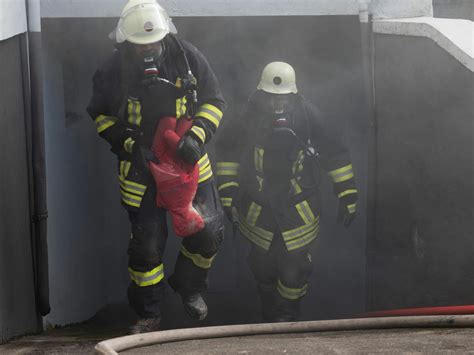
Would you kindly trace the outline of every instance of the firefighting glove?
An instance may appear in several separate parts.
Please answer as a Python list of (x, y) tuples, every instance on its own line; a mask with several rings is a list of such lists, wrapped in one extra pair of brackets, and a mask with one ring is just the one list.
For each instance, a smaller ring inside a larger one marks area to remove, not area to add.
[(177, 149), (177, 153), (180, 158), (191, 165), (195, 165), (201, 157), (202, 152), (201, 149), (201, 145), (191, 134), (187, 133), (181, 139), (178, 144)]
[(133, 164), (138, 170), (143, 171), (149, 171), (148, 161), (153, 161), (158, 163), (158, 160), (155, 156), (152, 151), (141, 144), (141, 138), (142, 136), (140, 132), (127, 128), (124, 133), (123, 141), (122, 146), (123, 149), (129, 157), (125, 160), (131, 160)]
[(342, 223), (346, 228), (350, 226), (351, 222), (352, 223), (356, 216), (356, 203), (349, 205), (343, 200), (339, 201), (338, 222)]

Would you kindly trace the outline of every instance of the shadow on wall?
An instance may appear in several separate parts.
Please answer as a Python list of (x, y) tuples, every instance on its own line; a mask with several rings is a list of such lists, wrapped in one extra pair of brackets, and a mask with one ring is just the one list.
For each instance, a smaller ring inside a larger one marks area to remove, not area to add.
[(472, 94), (474, 86), (474, 74), (431, 40), (426, 38), (385, 35), (376, 35), (377, 56), (376, 69), (378, 134), (377, 159), (378, 168), (377, 187), (377, 212), (376, 217), (377, 231), (369, 247), (373, 256), (368, 261), (372, 286), (373, 308), (378, 309), (404, 307), (437, 306), (472, 304), (472, 282), (474, 278), (472, 252), (474, 245), (472, 236), (474, 231), (473, 208), (473, 108)]
[[(365, 209), (367, 151), (367, 124), (364, 103), (359, 24), (358, 18), (351, 16), (320, 17), (176, 18), (175, 23), (181, 37), (196, 45), (207, 57), (219, 78), (224, 94), (229, 104), (223, 123), (240, 112), (249, 95), (256, 87), (263, 67), (270, 61), (281, 60), (289, 62), (295, 67), (300, 92), (327, 113), (335, 130), (340, 132), (346, 144), (350, 147), (361, 194), (360, 215), (350, 231), (335, 224), (337, 206), (329, 181), (325, 181), (324, 205), (322, 231), (314, 253), (314, 272), (309, 293), (304, 304), (304, 319), (343, 317), (363, 311), (365, 307)], [(98, 206), (87, 212), (87, 220), (94, 235), (85, 238), (82, 249), (89, 250), (88, 263), (97, 267), (75, 268), (73, 274), (78, 276), (65, 279), (59, 276), (58, 269), (64, 267), (63, 262), (79, 266), (83, 261), (82, 255), (71, 254), (73, 242), (66, 224), (50, 233), (52, 281), (56, 286), (51, 289), (57, 299), (71, 297), (67, 305), (57, 301), (54, 311), (62, 323), (86, 318), (103, 304), (124, 300), (126, 282), (126, 244), (129, 229), (125, 214), (119, 208), (118, 184), (115, 179), (114, 158), (97, 135), (92, 122), (84, 111), (91, 93), (91, 76), (113, 47), (106, 36), (116, 24), (116, 19), (44, 19), (43, 24), (43, 35), (47, 38), (49, 55), (60, 60), (64, 100), (64, 112), (56, 112), (50, 119), (52, 128), (61, 127), (57, 132), (67, 132), (76, 139), (65, 140), (53, 135), (49, 137), (51, 146), (64, 146), (64, 151), (77, 157), (82, 163), (93, 161), (75, 180), (80, 185), (91, 184), (104, 200), (100, 203), (92, 191), (86, 191), (82, 197), (84, 208), (92, 203)], [(259, 303), (245, 259), (247, 244), (241, 239), (233, 240), (230, 228), (210, 276), (210, 294), (221, 313), (216, 321), (230, 322), (238, 311), (240, 319), (254, 319)], [(88, 284), (89, 290), (80, 297), (94, 299), (71, 316), (68, 310), (72, 302), (81, 303), (77, 296), (64, 291), (79, 279), (86, 283), (90, 272), (94, 272), (94, 282)], [(178, 239), (171, 237), (165, 257), (165, 268), (172, 269), (178, 250)], [(48, 170), (59, 176), (64, 153), (56, 152), (53, 159), (48, 160)], [(63, 199), (50, 206), (52, 213), (51, 223), (58, 223), (61, 209), (70, 202)], [(81, 225), (85, 214), (67, 215), (74, 225)], [(69, 261), (63, 261), (60, 255), (68, 249)], [(98, 214), (103, 217), (107, 210), (105, 221), (89, 215)], [(232, 307), (225, 299), (233, 300)], [(104, 288), (100, 280), (107, 280)], [(212, 143), (209, 154), (213, 157)]]
[(474, 21), (474, 2), (471, 0), (433, 0), (434, 17), (439, 18), (465, 19), (469, 20)]

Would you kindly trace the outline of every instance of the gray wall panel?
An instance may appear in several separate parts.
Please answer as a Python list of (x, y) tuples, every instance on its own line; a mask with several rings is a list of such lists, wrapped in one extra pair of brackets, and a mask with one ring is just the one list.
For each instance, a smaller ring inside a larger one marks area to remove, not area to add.
[(368, 261), (373, 285), (374, 308), (471, 304), (474, 274), (472, 266), (473, 234), (474, 230), (473, 211), (473, 74), (431, 40), (422, 38), (385, 35), (376, 35), (376, 73), (378, 140), (378, 164), (376, 232), (375, 239), (369, 242), (373, 257)]
[[(100, 61), (96, 59), (97, 52), (89, 52), (81, 31), (73, 33), (57, 27), (57, 32), (52, 32), (50, 27), (45, 24), (43, 35), (45, 74), (45, 115), (48, 207), (49, 211), (48, 227), (49, 241), (51, 313), (45, 320), (53, 324), (65, 324), (81, 321), (90, 317), (105, 304), (124, 299), (127, 276), (125, 250), (128, 238), (127, 224), (123, 222), (124, 213), (119, 206), (118, 187), (115, 183), (116, 174), (115, 166), (105, 143), (95, 136), (93, 122), (84, 116), (85, 107), (90, 94), (90, 78)], [(65, 109), (65, 94), (75, 98), (75, 105)], [(61, 52), (56, 46), (59, 41), (64, 44)], [(78, 116), (65, 113), (78, 111)]]
[(463, 19), (474, 21), (474, 1), (470, 0), (433, 0), (434, 17), (444, 18)]
[(0, 42), (0, 119), (2, 130), (2, 139), (0, 153), (0, 161), (2, 165), (0, 173), (0, 343), (14, 336), (37, 330), (37, 317), (35, 305), (33, 271), (30, 228), (30, 220), (25, 124), (20, 46), (19, 36)]
[[(129, 230), (126, 214), (121, 210), (113, 156), (95, 132), (94, 125), (84, 112), (91, 92), (91, 76), (112, 48), (106, 37), (115, 24), (115, 19), (43, 19), (43, 32), (46, 43), (47, 83), (46, 87), (48, 138), (48, 185), (50, 217), (51, 292), (53, 311), (49, 321), (53, 323), (64, 323), (86, 318), (100, 306), (115, 301), (124, 301), (127, 280), (125, 251)], [(361, 188), (361, 214), (351, 230), (347, 231), (335, 224), (336, 203), (326, 179), (324, 198), (326, 202), (322, 232), (314, 257), (315, 269), (311, 292), (306, 301), (305, 318), (330, 317), (352, 314), (363, 310), (365, 301), (365, 239), (366, 127), (362, 77), (360, 39), (358, 18), (349, 16), (331, 17), (177, 18), (175, 22), (182, 38), (188, 39), (204, 52), (215, 70), (230, 106), (226, 116), (230, 117), (240, 111), (247, 97), (254, 90), (265, 63), (275, 60), (287, 60), (295, 66), (301, 92), (330, 115), (333, 124), (351, 148), (358, 182)], [(210, 306), (217, 312), (216, 321), (251, 318), (258, 302), (244, 257), (246, 245), (241, 239), (238, 243), (240, 255), (235, 256), (235, 245), (229, 232), (211, 275), (211, 294), (229, 300), (237, 300), (232, 308), (226, 300)], [(172, 269), (178, 250), (178, 239), (170, 238), (165, 259), (167, 273)], [(236, 308), (245, 311), (237, 315)]]

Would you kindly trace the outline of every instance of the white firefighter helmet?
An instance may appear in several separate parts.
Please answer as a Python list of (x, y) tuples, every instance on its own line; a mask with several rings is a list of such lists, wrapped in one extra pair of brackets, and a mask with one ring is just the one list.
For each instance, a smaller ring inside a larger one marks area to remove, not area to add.
[(163, 8), (154, 0), (130, 0), (123, 9), (122, 13), (115, 31), (115, 36), (111, 34), (115, 39), (117, 43), (121, 43), (127, 41), (134, 44), (149, 44), (157, 42), (161, 40), (169, 33), (176, 33), (176, 29), (173, 24), (171, 19), (164, 8)]
[(266, 65), (262, 73), (261, 79), (256, 89), (270, 93), (275, 94), (282, 94), (297, 93), (296, 79), (295, 75), (295, 71), (293, 67), (289, 64), (284, 62), (273, 62)]

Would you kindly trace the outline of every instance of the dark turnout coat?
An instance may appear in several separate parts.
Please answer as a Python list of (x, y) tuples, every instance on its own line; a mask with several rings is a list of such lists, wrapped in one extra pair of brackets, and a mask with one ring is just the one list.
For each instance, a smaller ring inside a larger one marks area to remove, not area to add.
[[(191, 104), (182, 93), (169, 85), (165, 85), (151, 89), (142, 85), (143, 69), (133, 59), (126, 45), (121, 45), (96, 72), (93, 78), (93, 95), (87, 109), (95, 123), (98, 134), (110, 143), (111, 149), (118, 157), (118, 172), (123, 205), (129, 210), (135, 210), (139, 208), (146, 190), (152, 182), (150, 175), (136, 164), (131, 153), (130, 144), (136, 137), (136, 132), (140, 132), (140, 144), (149, 148), (159, 119), (165, 116), (174, 116), (181, 118), (188, 116)], [(185, 54), (192, 72), (197, 80), (197, 93), (198, 101), (194, 111), (192, 133), (203, 144), (209, 142), (219, 125), (225, 105), (216, 77), (206, 59), (201, 52), (188, 42), (181, 41), (169, 34), (164, 40), (165, 50), (163, 62), (158, 65), (159, 76), (180, 86), (188, 70), (184, 56)], [(199, 183), (209, 180), (213, 175), (207, 153), (203, 150), (199, 161), (200, 173)]]
[[(348, 209), (355, 212), (357, 196), (353, 170), (347, 149), (325, 129), (324, 119), (319, 110), (300, 95), (294, 95), (289, 113), (285, 117), (287, 127), (292, 129), (296, 136), (289, 134), (287, 130), (278, 129), (274, 124), (276, 116), (265, 110), (264, 103), (268, 98), (265, 93), (258, 91), (251, 98), (243, 115), (232, 120), (223, 129), (217, 149), (218, 159), (217, 166), (218, 188), (224, 208), (236, 207), (240, 231), (246, 238), (259, 247), (268, 250), (276, 234), (281, 234), (288, 251), (300, 249), (310, 244), (318, 236), (320, 221), (320, 201), (319, 182), (321, 169), (325, 171), (332, 177), (335, 194)], [(315, 150), (320, 156), (316, 160), (311, 155)]]

